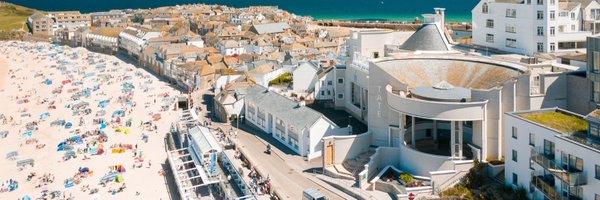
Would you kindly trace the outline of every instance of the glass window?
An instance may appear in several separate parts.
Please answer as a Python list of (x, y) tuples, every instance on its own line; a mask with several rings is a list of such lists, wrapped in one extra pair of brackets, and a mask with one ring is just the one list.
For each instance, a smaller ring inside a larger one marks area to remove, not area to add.
[(328, 85), (332, 85), (332, 81), (328, 81)]
[(554, 154), (555, 148), (554, 143), (544, 139), (544, 155), (552, 159), (554, 159)]
[(537, 51), (539, 52), (543, 52), (544, 51), (543, 44), (544, 43), (537, 43)]
[(343, 82), (344, 82), (342, 78), (338, 78), (338, 82), (339, 84), (343, 84)]
[(512, 150), (512, 159), (514, 162), (518, 162), (518, 157), (517, 153), (519, 153), (515, 150)]
[(513, 180), (512, 181), (513, 185), (517, 186), (518, 184), (518, 175), (514, 173), (512, 175), (513, 179), (512, 177)]
[(517, 43), (516, 39), (507, 38), (506, 41), (506, 45), (507, 47), (516, 48), (516, 43)]
[(537, 11), (537, 19), (540, 20), (544, 19), (544, 12), (542, 11)]
[(595, 165), (595, 178), (600, 180), (600, 165)]
[(487, 3), (484, 3), (482, 7), (482, 13), (488, 13), (489, 11), (489, 7)]
[(529, 133), (529, 143), (531, 146), (535, 146), (535, 134), (531, 133)]
[(543, 5), (543, 0), (537, 0), (537, 4), (539, 5)]
[(516, 9), (506, 9), (506, 17), (512, 18), (516, 18)]
[(537, 35), (539, 36), (543, 36), (544, 34), (544, 27), (538, 26), (537, 29)]
[(489, 28), (494, 28), (494, 20), (493, 19), (489, 19), (487, 20), (486, 21), (486, 27)]
[(550, 43), (550, 51), (553, 52), (556, 50), (555, 45), (555, 43)]
[(555, 11), (550, 11), (550, 18), (549, 16), (550, 20), (555, 20)]
[(590, 137), (594, 138), (592, 139), (596, 139), (600, 138), (600, 134), (599, 129), (597, 124), (594, 124), (590, 123), (589, 127), (589, 131)]
[(517, 134), (517, 130), (518, 132), (517, 127), (512, 127), (512, 138), (517, 139), (517, 135), (518, 133)]
[(486, 37), (486, 42), (491, 43), (495, 42), (494, 41), (494, 35), (492, 34), (487, 34)]
[(516, 27), (513, 25), (506, 24), (505, 29), (506, 32), (511, 33), (516, 33)]
[(343, 99), (344, 98), (343, 94), (338, 94), (338, 99)]
[(548, 32), (550, 32), (550, 36), (555, 36), (555, 27), (550, 27), (550, 31)]
[(594, 51), (593, 54), (593, 71), (595, 72), (600, 71), (600, 52), (596, 51)]

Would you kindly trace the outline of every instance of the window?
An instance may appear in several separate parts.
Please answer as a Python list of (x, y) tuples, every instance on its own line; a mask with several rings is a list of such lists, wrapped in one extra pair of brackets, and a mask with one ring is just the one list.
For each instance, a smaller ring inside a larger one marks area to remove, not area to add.
[(529, 133), (529, 145), (536, 147), (535, 146), (535, 134), (533, 133)]
[(595, 194), (595, 200), (600, 200), (600, 194)]
[(482, 7), (482, 13), (488, 13), (489, 11), (489, 7), (487, 3), (484, 3)]
[(555, 5), (555, 1), (557, 0), (550, 0), (550, 5)]
[(544, 27), (538, 26), (537, 29), (537, 35), (539, 36), (543, 36), (544, 34)]
[(555, 20), (555, 11), (550, 11), (550, 18), (549, 16), (550, 20)]
[(518, 131), (517, 127), (512, 127), (512, 138), (517, 139)]
[(325, 95), (325, 91), (321, 91), (321, 96), (324, 96)]
[(571, 31), (575, 31), (576, 27), (575, 25), (571, 25)]
[(543, 0), (537, 0), (537, 4), (539, 5), (543, 5)]
[(328, 81), (328, 85), (332, 85), (332, 81)]
[(592, 71), (595, 72), (596, 72), (600, 71), (600, 52), (596, 51), (594, 51), (593, 54), (593, 67)]
[(507, 47), (516, 48), (516, 39), (507, 38), (506, 41), (506, 45)]
[(338, 94), (337, 98), (338, 96), (338, 99), (343, 99), (344, 97), (344, 95), (342, 94)]
[(342, 78), (338, 78), (338, 84), (343, 84), (344, 83), (344, 79)]
[(494, 41), (494, 35), (492, 34), (487, 34), (486, 37), (486, 42), (491, 43), (495, 42)]
[(331, 95), (331, 94), (330, 90), (327, 90), (327, 95)]
[(595, 178), (600, 180), (600, 165), (595, 165)]
[(537, 43), (537, 51), (539, 52), (543, 52), (544, 51), (543, 44), (544, 43)]
[(571, 14), (571, 19), (574, 20), (576, 19), (576, 15), (573, 11)]
[(555, 148), (554, 143), (544, 139), (544, 155), (552, 160), (554, 160), (555, 154), (554, 155)]
[(582, 172), (583, 170), (583, 159), (580, 158), (576, 156), (562, 152), (562, 168), (568, 171), (569, 172)]
[(373, 52), (373, 58), (376, 58), (374, 59), (379, 58), (379, 53), (377, 52)]
[(600, 101), (600, 82), (594, 82), (594, 85), (593, 83), (591, 89), (592, 91), (592, 101), (596, 102)]
[(489, 28), (494, 28), (494, 20), (490, 19), (489, 18), (486, 22), (486, 27)]
[(512, 175), (512, 184), (516, 186), (518, 185), (518, 175), (514, 173)]
[(506, 17), (512, 18), (516, 18), (516, 9), (506, 9)]
[(555, 43), (550, 43), (550, 51), (553, 52), (555, 51)]
[(540, 20), (544, 19), (544, 12), (542, 11), (537, 11), (537, 19)]
[(600, 9), (591, 9), (591, 16), (592, 20), (600, 20)]
[(550, 36), (555, 36), (555, 27), (550, 27)]
[(518, 152), (516, 150), (512, 150), (512, 159), (514, 162), (518, 162)]
[(508, 23), (505, 27), (505, 31), (509, 33), (516, 33), (516, 29), (514, 25), (509, 25)]
[(593, 123), (589, 123), (589, 138), (596, 140), (600, 139), (600, 130), (598, 126), (598, 124)]

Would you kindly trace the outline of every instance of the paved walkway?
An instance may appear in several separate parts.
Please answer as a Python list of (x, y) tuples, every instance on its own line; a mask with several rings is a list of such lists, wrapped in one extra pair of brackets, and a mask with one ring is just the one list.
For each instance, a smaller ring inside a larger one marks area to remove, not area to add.
[[(234, 129), (239, 132), (236, 141), (239, 145), (241, 151), (247, 159), (251, 162), (253, 166), (261, 175), (266, 177), (270, 175), (274, 190), (279, 197), (283, 199), (301, 199), (303, 190), (307, 188), (315, 188), (319, 190), (330, 199), (356, 199), (322, 182), (318, 183), (302, 174), (304, 171), (311, 172), (313, 168), (320, 167), (320, 159), (316, 159), (310, 162), (306, 162), (303, 157), (296, 155), (288, 148), (263, 132), (254, 129), (242, 123), (239, 127), (249, 131)], [(200, 94), (196, 93), (194, 97), (194, 106), (200, 106), (202, 110), (199, 116), (206, 119), (210, 116), (210, 112), (212, 105), (212, 99), (209, 93)], [(212, 122), (212, 128), (220, 128), (225, 131), (229, 131), (232, 126), (226, 123), (220, 123)], [(269, 142), (272, 147), (272, 155), (264, 153)]]

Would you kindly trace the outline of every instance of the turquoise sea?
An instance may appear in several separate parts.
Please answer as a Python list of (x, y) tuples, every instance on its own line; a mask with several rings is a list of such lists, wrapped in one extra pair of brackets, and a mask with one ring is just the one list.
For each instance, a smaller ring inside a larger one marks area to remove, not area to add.
[(245, 7), (255, 5), (272, 5), (299, 15), (311, 16), (317, 19), (369, 20), (380, 20), (413, 21), (416, 17), (420, 17), (424, 13), (433, 13), (433, 7), (446, 7), (447, 21), (458, 22), (471, 22), (471, 10), (480, 0), (4, 0), (9, 2), (41, 10), (49, 11), (70, 10), (78, 10), (85, 13), (114, 9), (135, 8), (151, 8), (163, 6), (179, 5), (195, 3), (216, 4), (225, 5), (235, 7)]

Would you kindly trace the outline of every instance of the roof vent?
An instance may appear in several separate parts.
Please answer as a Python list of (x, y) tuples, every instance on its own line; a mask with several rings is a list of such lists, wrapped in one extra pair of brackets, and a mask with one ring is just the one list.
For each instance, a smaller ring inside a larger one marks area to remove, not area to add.
[(445, 90), (450, 90), (454, 88), (454, 86), (453, 86), (447, 82), (446, 81), (442, 81), (432, 86), (434, 89)]

